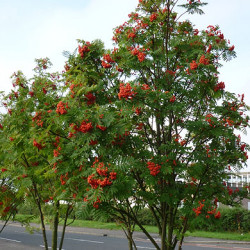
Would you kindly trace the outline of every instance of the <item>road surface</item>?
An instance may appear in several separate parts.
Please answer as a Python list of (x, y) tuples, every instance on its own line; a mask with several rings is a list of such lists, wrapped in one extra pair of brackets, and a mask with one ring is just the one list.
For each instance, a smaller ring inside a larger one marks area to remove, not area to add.
[[(128, 245), (127, 240), (122, 232), (113, 230), (114, 231), (105, 230), (91, 229), (77, 228), (71, 227), (66, 231), (63, 249), (66, 250), (128, 250)], [(0, 235), (0, 250), (42, 250), (44, 246), (42, 235), (40, 231), (31, 234), (26, 231), (25, 228), (16, 223), (12, 225), (8, 225)], [(231, 242), (212, 239), (188, 238), (184, 244), (183, 250), (196, 250), (200, 249), (205, 250), (225, 249), (236, 250), (245, 250), (250, 249), (250, 242), (246, 243), (241, 242)], [(135, 242), (138, 249), (155, 249), (153, 245), (140, 233), (135, 233)], [(51, 231), (47, 230), (49, 246), (51, 241)], [(160, 239), (156, 238), (157, 241), (160, 245)], [(59, 235), (59, 241), (60, 239), (60, 233)]]

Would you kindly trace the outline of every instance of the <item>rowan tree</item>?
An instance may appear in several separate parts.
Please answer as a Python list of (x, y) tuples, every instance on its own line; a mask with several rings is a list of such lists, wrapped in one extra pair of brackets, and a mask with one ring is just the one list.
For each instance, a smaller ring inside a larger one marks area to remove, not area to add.
[[(12, 97), (18, 108), (12, 110), (8, 103), (9, 115), (4, 124), (12, 138), (7, 145), (18, 145), (16, 158), (14, 153), (10, 162), (15, 163), (17, 155), (25, 162), (23, 154), (29, 148), (27, 159), (32, 162), (37, 156), (43, 163), (34, 177), (38, 184), (40, 176), (52, 176), (56, 186), (54, 196), (57, 200), (68, 199), (78, 202), (83, 200), (86, 206), (90, 205), (100, 213), (105, 212), (122, 221), (129, 235), (130, 250), (133, 246), (132, 233), (133, 225), (137, 224), (152, 242), (156, 249), (175, 249), (178, 242), (181, 250), (185, 233), (193, 219), (216, 220), (221, 216), (217, 208), (217, 202), (236, 204), (235, 197), (241, 198), (247, 194), (247, 190), (234, 192), (223, 183), (231, 169), (238, 171), (246, 164), (248, 147), (237, 134), (249, 127), (249, 118), (246, 114), (248, 108), (244, 101), (244, 94), (238, 96), (225, 90), (225, 82), (219, 80), (219, 70), (222, 60), (227, 61), (236, 56), (234, 48), (224, 36), (218, 26), (209, 25), (206, 30), (198, 30), (189, 20), (185, 20), (176, 10), (177, 3), (189, 14), (203, 14), (201, 7), (206, 4), (198, 0), (184, 1), (159, 0), (153, 1), (140, 0), (137, 9), (129, 15), (129, 20), (114, 30), (115, 48), (107, 51), (99, 40), (89, 42), (80, 39), (78, 48), (73, 54), (65, 53), (68, 59), (65, 65), (65, 71), (60, 79), (60, 89), (54, 89), (55, 77), (38, 78), (35, 84), (39, 101), (30, 101), (26, 93), (35, 91), (21, 86), (18, 93), (13, 92)], [(162, 245), (157, 244), (137, 218), (136, 211), (147, 206), (152, 213), (158, 227)], [(17, 105), (21, 99), (17, 95), (26, 92), (25, 105)], [(40, 61), (39, 73), (43, 74), (44, 61)], [(22, 127), (29, 123), (27, 131)], [(20, 173), (21, 166), (16, 170)]]
[[(54, 161), (60, 160), (63, 165), (64, 159), (72, 159), (72, 162), (67, 168), (67, 173), (62, 172), (63, 175), (68, 174), (68, 179), (65, 184), (65, 187), (70, 189), (72, 181), (77, 176), (81, 176), (82, 181), (77, 183), (74, 199), (79, 202), (84, 201), (86, 208), (89, 204), (92, 208), (98, 209), (97, 214), (102, 216), (111, 217), (120, 222), (122, 221), (131, 246), (133, 245), (132, 235), (134, 224), (123, 211), (119, 212), (109, 208), (112, 206), (99, 206), (102, 200), (111, 201), (116, 206), (120, 206), (126, 211), (131, 210), (129, 198), (133, 197), (133, 189), (132, 185), (134, 181), (133, 177), (124, 178), (127, 170), (123, 163), (117, 168), (117, 162), (124, 159), (119, 158), (121, 153), (128, 150), (121, 147), (129, 134), (128, 129), (131, 125), (129, 120), (121, 119), (121, 112), (113, 102), (117, 97), (117, 88), (119, 71), (113, 72), (109, 70), (111, 64), (116, 63), (110, 56), (110, 51), (105, 50), (102, 43), (98, 40), (91, 42), (79, 40), (78, 50), (73, 54), (68, 54), (69, 58), (65, 66), (66, 71), (64, 76), (68, 90), (65, 100), (68, 104), (69, 108), (59, 116), (64, 120), (65, 129), (64, 133), (68, 135), (68, 140), (67, 149)], [(79, 171), (75, 171), (75, 166), (79, 166)], [(58, 171), (65, 171), (65, 167)], [(136, 207), (134, 211), (139, 210)]]
[[(227, 61), (236, 56), (234, 48), (224, 36), (218, 26), (209, 25), (206, 30), (197, 30), (189, 20), (183, 20), (175, 10), (178, 1), (146, 1), (140, 0), (137, 10), (129, 15), (129, 20), (115, 29), (113, 39), (117, 46), (112, 50), (103, 52), (103, 56), (96, 55), (96, 48), (90, 43), (82, 41), (76, 54), (69, 56), (67, 76), (72, 93), (72, 103), (75, 98), (82, 103), (80, 107), (84, 118), (73, 125), (73, 133), (78, 143), (94, 146), (92, 152), (96, 159), (83, 159), (85, 170), (84, 174), (90, 187), (85, 200), (89, 202), (95, 200), (94, 207), (126, 215), (137, 224), (150, 239), (157, 249), (174, 249), (178, 241), (180, 250), (185, 234), (191, 220), (198, 216), (205, 219), (219, 219), (220, 213), (217, 209), (217, 201), (226, 202), (229, 196), (234, 195), (230, 189), (225, 187), (223, 183), (231, 169), (238, 171), (246, 164), (248, 147), (237, 133), (245, 130), (249, 125), (249, 118), (245, 113), (248, 109), (244, 101), (244, 94), (238, 96), (225, 90), (225, 83), (218, 78), (222, 60)], [(140, 203), (148, 206), (157, 223), (161, 240), (161, 247), (156, 243), (137, 219), (131, 208), (129, 212), (122, 206), (122, 201), (131, 199), (136, 196), (135, 206)], [(181, 5), (188, 14), (203, 14), (201, 8), (205, 3), (198, 1), (189, 1)]]
[[(59, 220), (60, 215), (65, 220), (64, 233), (69, 213), (72, 212), (73, 202), (68, 193), (64, 192), (61, 184), (62, 178), (58, 175), (52, 162), (56, 153), (63, 144), (63, 139), (57, 136), (58, 130), (62, 130), (60, 121), (55, 122), (56, 106), (59, 100), (61, 100), (63, 91), (60, 84), (61, 79), (59, 73), (51, 74), (46, 71), (51, 64), (48, 58), (36, 60), (37, 65), (33, 79), (26, 79), (21, 71), (13, 74), (13, 90), (2, 98), (4, 107), (7, 109), (7, 113), (1, 115), (1, 149), (2, 153), (1, 162), (2, 170), (1, 179), (8, 180), (8, 188), (13, 191), (15, 196), (12, 200), (12, 204), (9, 208), (14, 207), (15, 203), (19, 201), (15, 208), (24, 203), (29, 203), (38, 208), (41, 224), (45, 249), (48, 249), (48, 244), (45, 226), (45, 209), (49, 206), (53, 207), (52, 218), (51, 222), (53, 231), (52, 248), (57, 250), (57, 236)], [(60, 204), (60, 200), (66, 200), (68, 207), (65, 214), (61, 214)], [(63, 236), (59, 248), (62, 249), (63, 240)]]
[[(18, 205), (23, 201), (16, 195), (16, 191), (11, 183), (8, 178), (9, 177), (4, 177), (2, 173), (1, 176), (2, 174), (0, 181), (0, 217), (3, 222), (4, 220), (4, 225), (3, 223), (1, 230), (0, 228), (0, 233), (2, 232), (7, 225), (9, 221), (14, 220), (15, 216), (17, 213), (17, 209)], [(7, 169), (3, 168), (1, 170), (3, 174), (6, 170)]]

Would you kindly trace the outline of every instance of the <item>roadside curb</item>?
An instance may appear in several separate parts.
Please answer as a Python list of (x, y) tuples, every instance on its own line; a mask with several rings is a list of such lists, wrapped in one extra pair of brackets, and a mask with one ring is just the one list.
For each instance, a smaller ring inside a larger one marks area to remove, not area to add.
[(248, 241), (232, 241), (228, 240), (228, 241), (223, 240), (219, 241), (221, 240), (205, 241), (185, 241), (185, 240), (184, 238), (184, 243), (189, 243), (202, 244), (209, 243), (224, 244), (241, 244), (250, 245), (250, 242)]

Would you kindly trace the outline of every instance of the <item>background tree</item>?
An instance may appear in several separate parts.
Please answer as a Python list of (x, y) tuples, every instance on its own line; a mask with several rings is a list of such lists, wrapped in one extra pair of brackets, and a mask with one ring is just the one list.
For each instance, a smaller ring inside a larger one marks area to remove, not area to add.
[[(16, 191), (12, 184), (9, 180), (8, 177), (3, 176), (3, 174), (1, 174), (0, 187), (0, 219), (5, 222), (0, 230), (0, 234), (2, 232), (7, 225), (9, 221), (14, 220), (15, 216), (17, 213), (17, 208), (20, 204), (23, 201), (16, 195)], [(1, 169), (2, 173), (6, 172), (6, 167)]]
[[(59, 129), (56, 127), (62, 128), (60, 121), (54, 122), (52, 113), (56, 114), (56, 107), (58, 100), (62, 98), (62, 92), (60, 84), (60, 75), (47, 73), (46, 70), (50, 65), (48, 58), (37, 60), (37, 65), (33, 79), (27, 80), (21, 72), (18, 72), (13, 75), (13, 91), (4, 98), (3, 103), (9, 113), (2, 115), (1, 148), (2, 154), (1, 161), (1, 165), (5, 167), (2, 176), (11, 184), (8, 186), (14, 190), (15, 196), (24, 203), (30, 202), (34, 206), (38, 208), (41, 224), (45, 249), (48, 249), (48, 245), (45, 224), (45, 209), (49, 206), (53, 207), (52, 212), (52, 220), (51, 222), (53, 231), (52, 248), (57, 250), (57, 236), (59, 221), (59, 215), (65, 219), (63, 231), (65, 229), (69, 213), (72, 211), (73, 202), (67, 193), (64, 197), (63, 187), (61, 183), (64, 179), (58, 175), (54, 165), (51, 162), (58, 153), (60, 145), (62, 145), (61, 139), (57, 134)], [(60, 199), (67, 201), (68, 208), (65, 214), (60, 214)], [(60, 245), (60, 249), (62, 248), (63, 236)]]

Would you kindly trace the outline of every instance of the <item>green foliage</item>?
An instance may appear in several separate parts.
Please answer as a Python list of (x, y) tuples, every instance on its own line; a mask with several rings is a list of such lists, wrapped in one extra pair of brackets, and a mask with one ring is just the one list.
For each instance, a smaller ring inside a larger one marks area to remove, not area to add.
[[(138, 220), (137, 215), (142, 208), (148, 207), (158, 227), (165, 248), (174, 249), (176, 243), (174, 231), (181, 240), (193, 219), (203, 221), (206, 216), (219, 217), (217, 209), (217, 201), (233, 205), (247, 195), (247, 190), (234, 192), (223, 185), (223, 181), (229, 172), (229, 165), (238, 171), (246, 164), (248, 147), (236, 133), (249, 127), (249, 117), (245, 114), (249, 110), (244, 101), (244, 95), (238, 96), (225, 90), (225, 84), (219, 80), (219, 70), (222, 60), (228, 61), (235, 56), (234, 46), (230, 46), (218, 26), (208, 26), (206, 30), (197, 30), (189, 20), (178, 22), (181, 15), (175, 11), (175, 1), (151, 1), (141, 0), (135, 12), (131, 13), (127, 22), (115, 29), (113, 38), (116, 48), (107, 51), (100, 40), (89, 42), (78, 39), (78, 48), (72, 53), (66, 53), (67, 59), (64, 72), (51, 74), (47, 71), (51, 64), (48, 58), (36, 60), (37, 65), (33, 79), (27, 79), (20, 71), (13, 75), (14, 89), (2, 99), (8, 112), (1, 116), (1, 131), (0, 136), (2, 153), (1, 164), (4, 168), (0, 178), (9, 178), (18, 198), (38, 205), (39, 213), (49, 208), (48, 204), (52, 204), (54, 213), (57, 202), (63, 200), (74, 207), (75, 202), (83, 202), (83, 209), (92, 209), (91, 215), (110, 220), (109, 214), (116, 220), (122, 221), (126, 230), (132, 230), (135, 223), (147, 234), (146, 230)], [(182, 3), (187, 13), (202, 13), (201, 7), (206, 4), (197, 0)], [(155, 247), (159, 248), (154, 239), (150, 238)]]
[(143, 209), (139, 211), (137, 217), (138, 215), (138, 221), (139, 219), (140, 223), (144, 225), (157, 226), (155, 219), (153, 218), (151, 213), (149, 209), (145, 208), (146, 209)]
[(229, 209), (224, 209), (220, 210), (221, 212), (221, 218), (217, 220), (211, 220), (209, 219), (205, 220), (198, 217), (194, 220), (193, 221), (191, 226), (192, 230), (196, 230), (216, 232), (232, 232), (245, 233), (250, 232), (250, 228), (249, 223), (250, 213), (248, 210), (241, 208), (227, 208)]

